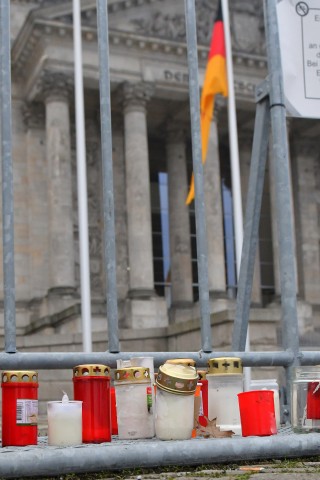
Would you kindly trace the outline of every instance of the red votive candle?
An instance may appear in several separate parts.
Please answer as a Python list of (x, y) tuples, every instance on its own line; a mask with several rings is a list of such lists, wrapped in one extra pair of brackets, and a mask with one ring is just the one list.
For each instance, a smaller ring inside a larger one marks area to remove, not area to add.
[(308, 382), (307, 395), (307, 407), (306, 418), (309, 419), (320, 419), (320, 382), (310, 382), (309, 384)]
[(105, 365), (80, 365), (73, 368), (74, 400), (82, 401), (82, 439), (84, 443), (102, 443), (111, 441), (111, 409), (110, 386), (110, 368)]
[(111, 415), (112, 431), (112, 435), (118, 435), (118, 430), (117, 415), (116, 402), (116, 398), (115, 387), (111, 387)]
[(37, 445), (37, 435), (38, 431), (37, 427), (38, 419), (38, 374), (34, 371), (4, 371), (2, 375), (2, 446), (18, 446)]

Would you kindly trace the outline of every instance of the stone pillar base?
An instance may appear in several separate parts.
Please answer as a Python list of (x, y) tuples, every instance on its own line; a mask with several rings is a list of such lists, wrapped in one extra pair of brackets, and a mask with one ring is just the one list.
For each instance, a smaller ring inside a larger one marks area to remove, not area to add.
[(165, 298), (157, 297), (152, 297), (147, 299), (140, 299), (136, 298), (132, 299), (127, 299), (125, 309), (126, 313), (125, 324), (126, 328), (139, 329), (162, 327), (166, 327), (168, 324), (168, 320), (167, 307)]
[(313, 319), (313, 309), (311, 304), (303, 300), (298, 299), (297, 302), (297, 312), (298, 322), (299, 334), (302, 335), (306, 333), (314, 330)]
[(182, 303), (177, 303), (172, 305), (169, 312), (169, 323), (172, 324), (185, 322), (192, 319), (193, 309), (193, 303), (189, 302), (184, 302)]
[(57, 287), (49, 289), (46, 298), (45, 296), (39, 306), (38, 316), (43, 317), (48, 315), (52, 315), (62, 311), (74, 305), (75, 300), (80, 300), (76, 294), (76, 289), (72, 287)]

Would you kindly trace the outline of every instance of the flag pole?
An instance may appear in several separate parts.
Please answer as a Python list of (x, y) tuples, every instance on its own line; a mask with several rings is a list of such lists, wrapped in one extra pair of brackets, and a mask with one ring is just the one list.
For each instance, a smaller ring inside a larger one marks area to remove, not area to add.
[[(239, 280), (240, 269), (243, 238), (243, 219), (242, 202), (241, 187), (239, 154), (236, 110), (234, 84), (232, 54), (230, 28), (229, 9), (228, 0), (221, 0), (225, 38), (226, 59), (227, 65), (228, 93), (228, 116), (229, 138), (231, 169), (232, 191), (234, 218), (236, 261), (237, 279)], [(251, 378), (251, 368), (246, 367), (244, 370), (244, 382), (245, 390), (249, 390)], [(246, 346), (246, 351), (250, 351), (249, 329), (248, 327)]]
[(80, 273), (81, 295), (82, 338), (84, 352), (88, 353), (92, 352), (91, 308), (90, 281), (90, 271), (89, 248), (88, 227), (87, 186), (85, 135), (84, 110), (83, 76), (82, 61), (81, 20), (81, 9), (80, 0), (73, 0), (73, 21), (74, 43), (75, 79), (75, 94), (76, 128), (77, 176), (78, 207), (79, 227)]

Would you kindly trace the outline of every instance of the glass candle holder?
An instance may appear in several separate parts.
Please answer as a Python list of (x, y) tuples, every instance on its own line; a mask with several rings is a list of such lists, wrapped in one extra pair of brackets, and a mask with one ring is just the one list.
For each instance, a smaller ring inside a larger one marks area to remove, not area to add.
[(241, 359), (235, 357), (211, 358), (208, 363), (209, 369), (206, 375), (208, 382), (208, 415), (210, 420), (217, 419), (217, 425), (222, 431), (231, 430), (237, 435), (241, 435), (241, 425), (238, 399), (237, 395), (243, 391), (243, 371)]
[(306, 367), (296, 368), (292, 388), (292, 428), (297, 433), (320, 432), (320, 366), (310, 366)]
[(157, 388), (156, 393), (155, 425), (156, 437), (162, 440), (183, 440), (191, 438), (194, 424), (194, 395), (197, 385), (198, 377), (195, 368), (178, 364), (166, 364), (160, 366), (156, 381)]
[(48, 445), (63, 446), (70, 446), (82, 444), (82, 401), (67, 401), (49, 401), (47, 404), (48, 428)]
[(4, 371), (2, 375), (2, 446), (18, 446), (37, 445), (38, 403), (38, 374), (34, 371)]
[(154, 427), (153, 404), (152, 400), (153, 396), (153, 389), (151, 385), (150, 373), (149, 368), (143, 367), (126, 367), (124, 368), (115, 370), (115, 378), (114, 382), (116, 397), (117, 420), (118, 426), (118, 433), (119, 439), (128, 439), (151, 438), (155, 436)]

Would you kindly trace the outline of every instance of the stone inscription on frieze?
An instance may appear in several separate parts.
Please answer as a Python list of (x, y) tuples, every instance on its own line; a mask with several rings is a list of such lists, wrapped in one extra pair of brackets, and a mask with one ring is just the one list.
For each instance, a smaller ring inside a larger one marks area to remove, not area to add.
[(163, 71), (164, 80), (165, 80), (169, 82), (186, 83), (187, 85), (189, 77), (187, 73), (179, 71), (167, 70), (167, 69)]
[[(161, 66), (152, 62), (143, 64), (143, 80), (147, 82), (155, 82), (173, 84), (178, 84), (184, 87), (188, 85), (189, 77), (187, 68), (172, 66), (171, 64), (165, 64)], [(201, 72), (200, 77), (202, 78)]]

